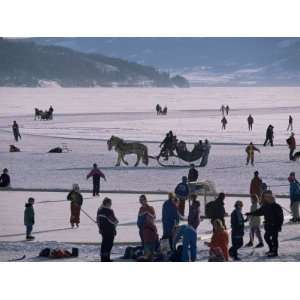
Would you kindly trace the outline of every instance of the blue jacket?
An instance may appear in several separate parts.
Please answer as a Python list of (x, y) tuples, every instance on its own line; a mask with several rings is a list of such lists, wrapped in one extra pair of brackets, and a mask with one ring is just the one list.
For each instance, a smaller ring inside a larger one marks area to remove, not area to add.
[(164, 202), (162, 210), (162, 215), (163, 231), (163, 235), (169, 235), (171, 234), (174, 227), (176, 225), (179, 223), (179, 216), (177, 208), (173, 202), (171, 201), (173, 200), (168, 200)]
[(298, 181), (296, 180), (295, 180), (290, 183), (290, 198), (291, 202), (295, 202), (300, 201), (300, 185)]
[(187, 183), (182, 182), (178, 184), (175, 189), (175, 193), (178, 198), (187, 198), (189, 194), (189, 187)]
[(243, 237), (244, 233), (244, 222), (245, 222), (242, 214), (240, 210), (238, 209), (234, 209), (234, 210), (231, 214), (231, 223), (232, 233), (232, 237), (239, 238)]

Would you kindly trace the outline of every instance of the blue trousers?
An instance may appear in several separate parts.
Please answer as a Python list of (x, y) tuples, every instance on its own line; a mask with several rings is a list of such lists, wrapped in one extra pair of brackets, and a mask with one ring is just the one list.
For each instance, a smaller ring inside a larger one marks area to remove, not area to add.
[(26, 236), (30, 236), (33, 229), (33, 225), (26, 225)]
[(188, 227), (186, 228), (185, 228), (183, 236), (183, 245), (182, 260), (183, 262), (194, 261), (196, 260), (197, 244), (197, 233), (192, 229)]

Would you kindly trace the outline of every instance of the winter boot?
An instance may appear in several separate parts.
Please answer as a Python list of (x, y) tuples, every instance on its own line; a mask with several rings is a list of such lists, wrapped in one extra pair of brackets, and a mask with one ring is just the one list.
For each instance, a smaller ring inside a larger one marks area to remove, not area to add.
[(244, 246), (247, 247), (252, 247), (253, 245), (254, 244), (250, 241)]
[(264, 247), (264, 244), (262, 242), (258, 243), (255, 247), (256, 248), (260, 248)]
[(268, 257), (269, 258), (278, 257), (278, 253), (276, 252), (271, 252), (267, 255)]
[(26, 236), (26, 240), (34, 240), (36, 238), (34, 236), (28, 235), (30, 236)]

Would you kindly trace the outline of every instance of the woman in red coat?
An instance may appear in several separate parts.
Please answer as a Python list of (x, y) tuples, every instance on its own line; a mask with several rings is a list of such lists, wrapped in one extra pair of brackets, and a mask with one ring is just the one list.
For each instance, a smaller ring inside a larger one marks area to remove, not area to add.
[(210, 247), (210, 255), (212, 255), (216, 256), (216, 253), (220, 252), (220, 248), (221, 249), (221, 253), (224, 259), (224, 261), (228, 261), (228, 256), (229, 258), (228, 251), (229, 237), (227, 232), (224, 227), (221, 220), (217, 219), (213, 222), (214, 231), (211, 240), (211, 242), (205, 242), (206, 245)]

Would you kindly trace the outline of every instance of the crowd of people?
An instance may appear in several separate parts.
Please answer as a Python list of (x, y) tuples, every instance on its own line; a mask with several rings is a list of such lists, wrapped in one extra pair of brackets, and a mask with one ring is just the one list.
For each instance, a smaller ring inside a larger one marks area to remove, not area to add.
[[(226, 193), (219, 193), (215, 200), (208, 202), (204, 208), (206, 214), (200, 215), (200, 203), (197, 199), (197, 195), (191, 191), (190, 183), (198, 179), (198, 173), (194, 166), (190, 167), (188, 177), (184, 176), (181, 181), (168, 196), (167, 200), (163, 203), (161, 212), (162, 232), (161, 237), (156, 225), (157, 213), (144, 194), (139, 196), (140, 207), (137, 213), (137, 228), (141, 244), (133, 249), (126, 249), (124, 258), (134, 259), (138, 261), (197, 261), (197, 231), (201, 222), (205, 218), (209, 219), (212, 225), (212, 234), (210, 240), (204, 243), (209, 249), (208, 261), (240, 261), (239, 250), (242, 247), (264, 248), (266, 242), (268, 249), (266, 256), (272, 258), (278, 256), (278, 250), (279, 246), (278, 237), (284, 221), (283, 209), (276, 201), (271, 190), (267, 186), (260, 177), (258, 171), (254, 171), (254, 176), (251, 181), (249, 191), (251, 204), (249, 212), (243, 213), (244, 202), (236, 200), (231, 214), (227, 213), (225, 207)], [(111, 262), (111, 252), (117, 231), (118, 220), (113, 209), (113, 201), (105, 196), (97, 212), (96, 220), (102, 240), (100, 252), (102, 262)], [(83, 198), (78, 184), (74, 184), (67, 198), (70, 202), (70, 223), (72, 228), (80, 225), (80, 215)], [(292, 222), (299, 223), (300, 185), (292, 171), (288, 179), (290, 186), (290, 194)], [(25, 205), (24, 218), (24, 224), (26, 228), (26, 240), (33, 240), (32, 232), (35, 221), (34, 208), (34, 198), (30, 197)], [(249, 242), (244, 245), (245, 225), (249, 221)], [(261, 216), (264, 216), (264, 240), (261, 231)], [(230, 228), (227, 228), (225, 220), (228, 216), (230, 220)], [(96, 169), (103, 173), (94, 165), (92, 171)], [(255, 237), (259, 242), (254, 245)], [(100, 176), (96, 171), (95, 176)], [(185, 208), (188, 202), (188, 209)], [(93, 192), (94, 196), (98, 195)]]

